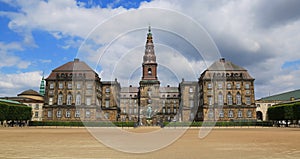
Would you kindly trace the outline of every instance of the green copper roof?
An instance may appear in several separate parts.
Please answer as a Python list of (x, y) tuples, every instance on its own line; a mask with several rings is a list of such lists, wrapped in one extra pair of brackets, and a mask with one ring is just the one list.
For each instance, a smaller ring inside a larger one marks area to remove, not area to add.
[(300, 99), (300, 89), (292, 91), (279, 94), (274, 95), (267, 97), (265, 97), (258, 100), (260, 101), (288, 101), (292, 99), (290, 98), (299, 99)]

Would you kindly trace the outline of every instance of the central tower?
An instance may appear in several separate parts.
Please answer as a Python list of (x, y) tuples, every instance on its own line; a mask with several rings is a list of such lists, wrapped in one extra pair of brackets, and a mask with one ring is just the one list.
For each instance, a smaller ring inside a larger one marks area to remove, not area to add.
[(157, 80), (157, 69), (156, 56), (155, 56), (153, 40), (152, 38), (151, 27), (149, 26), (147, 37), (147, 39), (145, 47), (145, 53), (143, 57), (143, 63), (142, 68), (143, 66), (143, 71), (142, 80)]
[[(156, 116), (155, 115), (159, 110), (159, 92), (160, 82), (158, 81), (157, 74), (157, 69), (156, 56), (155, 56), (153, 40), (151, 31), (151, 27), (149, 26), (145, 48), (145, 52), (143, 57), (142, 70), (142, 78), (140, 82), (139, 93), (140, 98), (139, 105), (139, 112), (143, 121), (144, 119), (151, 120), (156, 120)], [(140, 122), (140, 117), (139, 120)]]

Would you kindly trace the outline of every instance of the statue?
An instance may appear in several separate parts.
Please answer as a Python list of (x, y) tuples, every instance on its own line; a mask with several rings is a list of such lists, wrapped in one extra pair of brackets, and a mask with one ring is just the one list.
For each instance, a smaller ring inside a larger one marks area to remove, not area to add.
[(148, 106), (147, 111), (146, 115), (147, 113), (147, 118), (151, 118), (152, 112), (152, 108), (153, 107), (149, 106)]

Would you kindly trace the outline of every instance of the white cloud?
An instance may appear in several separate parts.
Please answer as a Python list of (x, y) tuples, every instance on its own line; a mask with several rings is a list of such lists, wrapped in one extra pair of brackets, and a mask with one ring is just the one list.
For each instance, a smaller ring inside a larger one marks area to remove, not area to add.
[(33, 89), (37, 90), (39, 87), (40, 82), (42, 78), (42, 72), (38, 71), (34, 71), (36, 72), (26, 72), (22, 73), (6, 74), (0, 73), (0, 87), (1, 89), (0, 96), (14, 96), (18, 95), (15, 93), (20, 93), (25, 90), (29, 89)]
[[(285, 61), (292, 61), (300, 59), (300, 49), (299, 45), (300, 37), (299, 30), (300, 26), (299, 13), (291, 3), (287, 2), (283, 4), (279, 1), (241, 0), (242, 1), (228, 0), (190, 0), (189, 2), (178, 0), (155, 0), (150, 2), (143, 2), (137, 12), (150, 7), (168, 9), (177, 12), (181, 12), (188, 16), (205, 27), (216, 43), (222, 55), (229, 60), (248, 69), (251, 74), (256, 80), (256, 89), (257, 97), (261, 97), (265, 95), (267, 90), (274, 90), (273, 93), (299, 88), (300, 84), (298, 80), (297, 70), (289, 71), (281, 68)], [(25, 42), (34, 43), (30, 32), (37, 29), (47, 31), (52, 34), (55, 38), (60, 39), (67, 37), (79, 37), (83, 39), (92, 31), (90, 38), (93, 42), (83, 47), (80, 51), (86, 51), (83, 58), (94, 65), (96, 65), (104, 46), (134, 26), (138, 26), (137, 29), (145, 28), (149, 23), (153, 26), (158, 26), (163, 28), (167, 22), (174, 33), (195, 34), (195, 30), (190, 28), (191, 24), (184, 21), (180, 21), (172, 16), (157, 14), (155, 8), (151, 14), (145, 14), (147, 12), (140, 12), (144, 14), (131, 14), (129, 17), (124, 16), (116, 17), (116, 21), (109, 21), (110, 18), (121, 13), (128, 13), (125, 9), (121, 7), (113, 9), (97, 7), (85, 8), (83, 6), (91, 4), (78, 4), (72, 0), (32, 1), (18, 1), (16, 5), (20, 7), (21, 12), (17, 13), (7, 13), (1, 12), (0, 14), (12, 18), (9, 27), (17, 32), (23, 32)], [(141, 57), (144, 51), (142, 47), (145, 43), (145, 30), (140, 30), (141, 34), (126, 34), (118, 40), (118, 45), (114, 45), (114, 49), (110, 51), (106, 61), (102, 62), (104, 70), (101, 75), (105, 76), (111, 70), (110, 66), (117, 60), (129, 51), (132, 55), (125, 55), (131, 58), (131, 60), (123, 63), (127, 65), (131, 64), (132, 68), (131, 72), (135, 72), (136, 67), (141, 65)], [(180, 58), (172, 55), (170, 58), (166, 57), (156, 60), (163, 62), (165, 58), (170, 59), (164, 64), (178, 70), (182, 69), (182, 65), (178, 62)], [(197, 60), (188, 60), (188, 62), (193, 68), (197, 68), (196, 74), (199, 76), (201, 71), (207, 66), (198, 57)], [(17, 57), (7, 54), (7, 50), (2, 49), (1, 53), (9, 62), (0, 63), (8, 67), (12, 63), (17, 64), (21, 61)], [(68, 40), (60, 47), (69, 48), (78, 46), (81, 41)], [(268, 9), (267, 15), (264, 15), (264, 10), (270, 2), (276, 8), (280, 8), (282, 13), (273, 9)], [(157, 49), (156, 53), (159, 57), (165, 51)], [(167, 35), (155, 35), (154, 40), (161, 38)], [(196, 39), (189, 39), (191, 43), (201, 40), (201, 38)], [(167, 45), (172, 48), (177, 48), (171, 43)], [(17, 67), (27, 67), (24, 63)], [(283, 14), (285, 15), (279, 17), (278, 22), (276, 16)], [(102, 24), (100, 28), (95, 28), (98, 24)], [(284, 85), (279, 81), (285, 81)], [(207, 60), (209, 64), (213, 61)], [(135, 8), (130, 10), (134, 12)], [(177, 39), (168, 39), (171, 41)], [(119, 67), (124, 69), (127, 67)]]
[(17, 68), (22, 69), (29, 68), (27, 67), (31, 64), (30, 62), (21, 60), (18, 56), (12, 54), (14, 53), (11, 52), (18, 51), (22, 51), (23, 49), (21, 45), (21, 44), (13, 42), (14, 43), (6, 43), (0, 42), (0, 59), (1, 63), (0, 64), (0, 68), (4, 67), (8, 67), (17, 66)]

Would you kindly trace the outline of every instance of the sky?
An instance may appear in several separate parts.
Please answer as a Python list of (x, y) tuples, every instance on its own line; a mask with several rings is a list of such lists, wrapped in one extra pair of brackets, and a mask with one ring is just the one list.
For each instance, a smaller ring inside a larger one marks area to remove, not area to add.
[(162, 86), (169, 84), (176, 87), (182, 78), (196, 81), (204, 70), (216, 59), (222, 57), (247, 69), (251, 76), (255, 78), (255, 99), (287, 91), (295, 90), (300, 88), (300, 9), (300, 0), (191, 0), (187, 1), (179, 0), (151, 0), (144, 1), (106, 0), (102, 1), (82, 0), (0, 0), (0, 96), (15, 96), (25, 90), (30, 89), (38, 90), (43, 74), (46, 78), (53, 69), (77, 57), (83, 60), (99, 73), (102, 80), (110, 80), (116, 78), (120, 81), (122, 86), (137, 85), (141, 77), (141, 66), (148, 27), (151, 24), (159, 71), (158, 75)]

